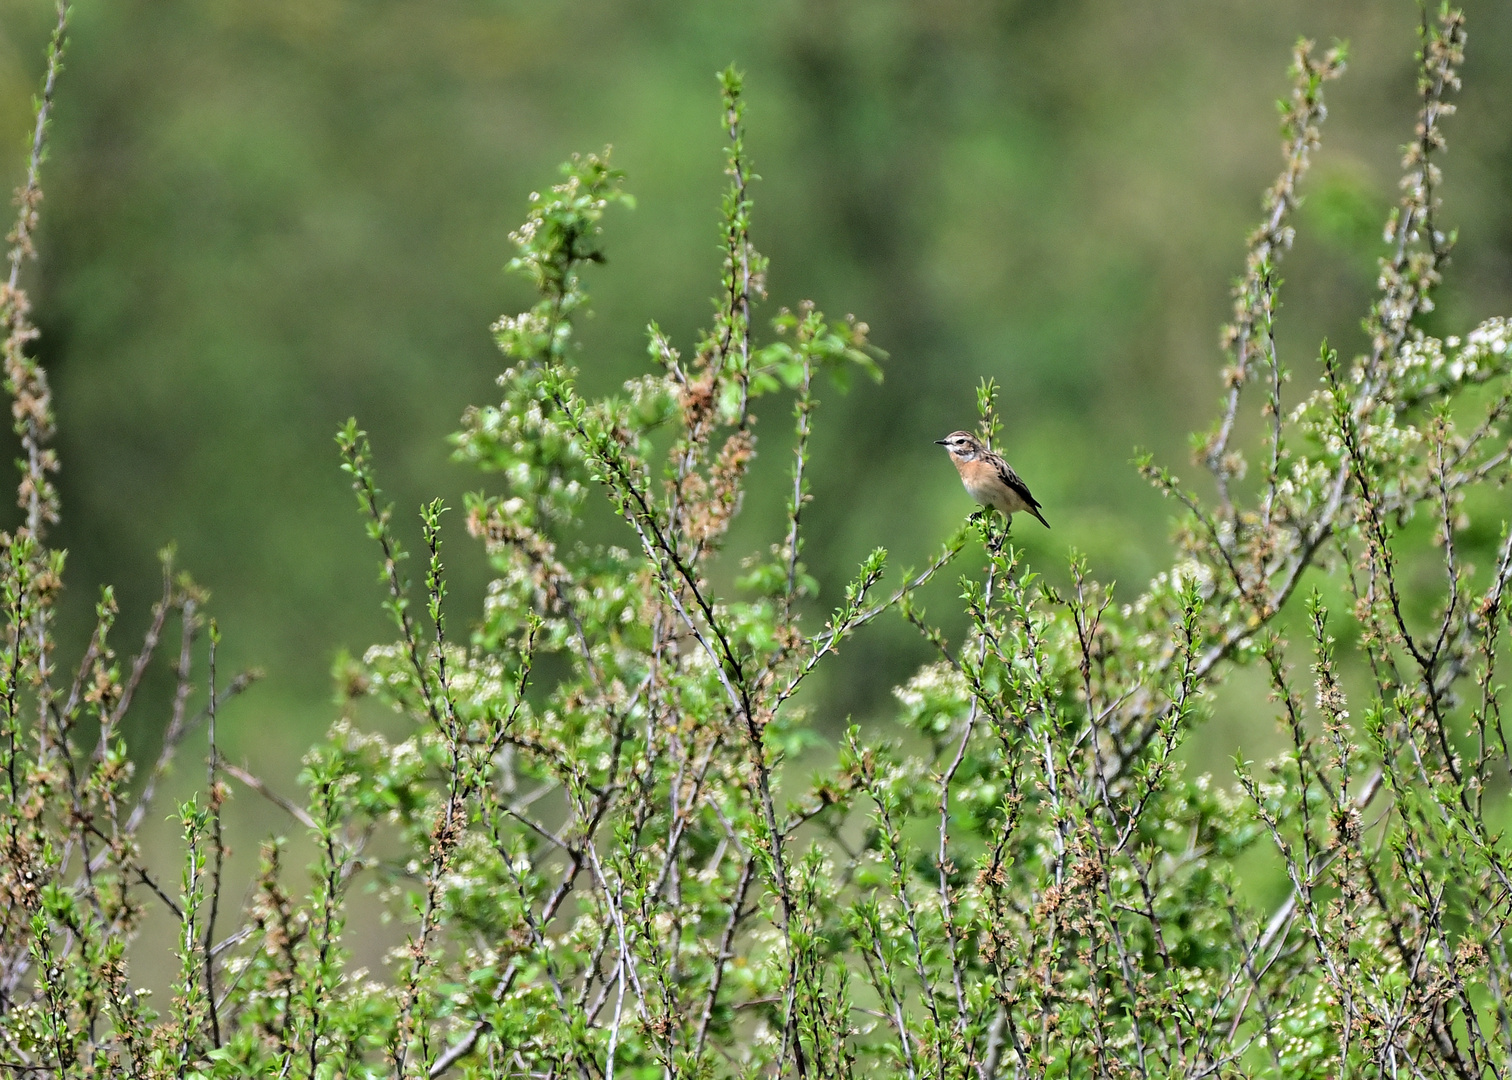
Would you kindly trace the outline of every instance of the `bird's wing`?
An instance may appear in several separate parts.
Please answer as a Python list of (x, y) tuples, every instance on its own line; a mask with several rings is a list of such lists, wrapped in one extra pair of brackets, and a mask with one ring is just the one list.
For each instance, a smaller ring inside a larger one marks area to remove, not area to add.
[(994, 455), (996, 468), (1000, 479), (1011, 489), (1019, 495), (1030, 507), (1038, 509), (1041, 505), (1032, 494), (1026, 484), (1006, 461), (999, 456)]
[(1041, 512), (1041, 505), (1032, 494), (1027, 485), (1001, 456), (994, 455), (994, 460), (1000, 480), (1023, 499), (1031, 514), (1048, 529), (1049, 525)]

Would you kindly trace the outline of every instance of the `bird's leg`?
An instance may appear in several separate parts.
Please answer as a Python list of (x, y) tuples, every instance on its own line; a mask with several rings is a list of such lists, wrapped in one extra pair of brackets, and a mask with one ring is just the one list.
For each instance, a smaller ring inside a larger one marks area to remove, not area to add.
[(999, 512), (989, 507), (984, 507), (979, 513), (980, 517), (979, 522), (983, 532), (984, 545), (988, 552), (994, 555), (1000, 552), (1003, 541), (1009, 533), (1008, 527), (1011, 523), (1011, 518), (1003, 514), (1003, 525), (1000, 529), (997, 524), (997, 519)]
[(990, 507), (982, 506), (969, 516), (969, 522), (980, 530), (984, 543), (985, 548), (992, 553), (996, 553), (1000, 545), (1001, 539), (995, 528), (995, 511)]

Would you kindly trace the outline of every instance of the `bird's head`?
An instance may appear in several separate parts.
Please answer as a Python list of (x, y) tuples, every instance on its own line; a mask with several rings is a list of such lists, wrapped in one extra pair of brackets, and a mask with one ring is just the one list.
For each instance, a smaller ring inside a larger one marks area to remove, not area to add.
[(985, 452), (985, 448), (982, 442), (975, 436), (965, 431), (956, 431), (940, 440), (936, 440), (937, 444), (945, 447), (954, 461), (973, 461)]

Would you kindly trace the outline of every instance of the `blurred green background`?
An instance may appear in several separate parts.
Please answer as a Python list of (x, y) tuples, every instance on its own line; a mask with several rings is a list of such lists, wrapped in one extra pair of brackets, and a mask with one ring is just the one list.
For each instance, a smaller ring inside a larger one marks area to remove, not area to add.
[[(332, 433), (352, 414), (372, 433), (381, 477), (413, 546), (418, 504), (486, 483), (449, 460), (446, 438), (466, 405), (490, 400), (501, 364), (487, 326), (530, 302), (523, 282), (502, 273), (528, 191), (550, 183), (567, 154), (611, 145), (639, 205), (607, 219), (608, 265), (591, 274), (597, 316), (582, 327), (583, 383), (602, 392), (645, 368), (644, 325), (654, 318), (686, 349), (711, 313), (723, 149), (714, 73), (732, 60), (747, 72), (758, 246), (772, 257), (768, 313), (808, 297), (833, 316), (854, 311), (889, 355), (885, 382), (821, 397), (807, 556), (831, 603), (865, 551), (884, 544), (899, 563), (920, 564), (971, 507), (933, 438), (975, 421), (973, 387), (986, 375), (1003, 384), (1004, 449), (1044, 503), (1053, 532), (1025, 520), (1016, 531), (1034, 567), (1060, 579), (1071, 546), (1127, 597), (1167, 563), (1167, 509), (1128, 464), (1136, 447), (1150, 448), (1189, 477), (1187, 433), (1211, 422), (1219, 391), (1217, 334), (1261, 194), (1280, 164), (1274, 99), (1286, 92), (1290, 45), (1300, 35), (1350, 42), (1350, 72), (1330, 90), (1331, 114), (1286, 265), (1280, 343), (1303, 394), (1321, 335), (1354, 353), (1414, 108), (1415, 6), (1402, 0), (1020, 0), (770, 0), (764, 3), (576, 0), (78, 0), (56, 115), (33, 297), (60, 420), (68, 633), (80, 640), (100, 583), (115, 583), (123, 608), (117, 648), (129, 654), (157, 593), (156, 552), (167, 543), (212, 595), (227, 665), (267, 671), (222, 727), (227, 752), (292, 786), (293, 759), (332, 718), (332, 657), (388, 638), (372, 551), (337, 463)], [(1462, 235), (1435, 320), (1460, 331), (1512, 304), (1512, 4), (1470, 0), (1466, 89), (1449, 129), (1445, 217)], [(889, 692), (928, 652), (896, 619), (867, 630), (816, 699), (827, 725), (890, 711)], [(52, 7), (41, 0), (0, 0), (0, 138), (6, 182), (17, 178)], [(736, 556), (774, 542), (788, 459), (788, 402), (772, 400), (761, 425), (763, 455), (730, 550)], [(465, 624), (479, 611), (486, 566), (452, 516), (450, 617)], [(1270, 743), (1269, 711), (1259, 695), (1216, 718), (1215, 753)], [(929, 595), (930, 611), (956, 630), (954, 572)], [(160, 724), (149, 708), (129, 735), (142, 755), (154, 752)]]

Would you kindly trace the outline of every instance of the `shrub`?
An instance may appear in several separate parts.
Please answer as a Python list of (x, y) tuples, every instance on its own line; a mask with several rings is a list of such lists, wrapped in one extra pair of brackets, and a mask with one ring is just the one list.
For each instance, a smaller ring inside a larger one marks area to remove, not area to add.
[[(214, 624), (200, 712), (190, 662), (203, 596), (170, 571), (143, 650), (124, 673), (107, 642), (115, 607), (105, 591), (94, 636), (70, 678), (53, 661), (51, 612), (64, 561), (45, 541), (56, 516), (49, 398), (18, 281), (36, 217), (38, 168), (66, 19), (60, 8), (3, 302), (26, 524), (3, 540), (4, 905), (0, 951), (0, 1065), (17, 1074), (168, 1076), (854, 1076), (1381, 1074), (1503, 1076), (1512, 1066), (1509, 846), (1501, 831), (1509, 757), (1496, 678), (1512, 570), (1512, 537), (1504, 522), (1488, 569), (1465, 564), (1468, 498), (1508, 479), (1512, 450), (1498, 430), (1512, 403), (1512, 324), (1500, 319), (1440, 340), (1421, 328), (1453, 240), (1437, 223), (1441, 134), (1465, 40), (1461, 15), (1446, 8), (1422, 19), (1418, 114), (1362, 355), (1346, 363), (1325, 345), (1312, 392), (1292, 401), (1273, 333), (1280, 261), (1341, 54), (1298, 45), (1283, 121), (1285, 160), (1237, 287), (1219, 422), (1195, 445), (1210, 497), (1148, 459), (1140, 467), (1176, 507), (1173, 566), (1125, 605), (1073, 558), (1069, 587), (1054, 589), (1022, 563), (1004, 524), (976, 514), (925, 568), (887, 582), (884, 551), (866, 559), (823, 628), (799, 617), (815, 587), (801, 560), (815, 377), (878, 372), (865, 325), (800, 305), (758, 343), (753, 321), (766, 266), (749, 241), (751, 205), (739, 76), (722, 75), (728, 175), (716, 320), (687, 359), (652, 325), (649, 372), (609, 398), (586, 399), (575, 385), (573, 328), (607, 208), (627, 198), (605, 157), (574, 158), (513, 237), (539, 302), (494, 327), (507, 362), (500, 403), (467, 413), (456, 454), (497, 479), (464, 508), (496, 571), (470, 642), (447, 637), (440, 503), (423, 508), (425, 583), (416, 593), (355, 421), (337, 439), (381, 566), (396, 637), (341, 673), (349, 708), (305, 759), (303, 806), (218, 757), (216, 708), (245, 684), (216, 685)], [(833, 755), (800, 755), (826, 733), (795, 701), (809, 676), (867, 623), (891, 611), (915, 624), (939, 656), (900, 688), (896, 740), (850, 728)], [(711, 576), (754, 452), (753, 401), (778, 394), (793, 400), (795, 447), (782, 543), (749, 558), (732, 594)], [(1291, 748), (1263, 768), (1237, 760), (1237, 785), (1185, 775), (1179, 751), (1239, 667), (1266, 672)], [(223, 912), (225, 777), (278, 800), (318, 849), (305, 888), (288, 881), (281, 840), (268, 841), (246, 910)], [(208, 790), (180, 808), (185, 857), (178, 885), (144, 861), (135, 839), (175, 745), (198, 722), (209, 726)], [(136, 789), (119, 724), (172, 616), (182, 628), (177, 691), (162, 758)], [(363, 881), (379, 881), (407, 933), (381, 982), (349, 968), (348, 898)], [(170, 1002), (154, 1009), (131, 981), (129, 940), (149, 904), (178, 920), (178, 972)], [(916, 605), (915, 592), (975, 541), (987, 548), (986, 574), (961, 580), (971, 633), (952, 644)], [(585, 545), (572, 528), (601, 495), (624, 521), (624, 546)], [(352, 707), (361, 696), (382, 700), (412, 722), (402, 742), (361, 730)], [(1291, 887), (1279, 908), (1257, 908), (1250, 873), (1270, 851)], [(1430, 561), (1443, 578), (1429, 601), (1406, 583)], [(1431, 523), (1438, 546), (1427, 552), (1407, 534), (1415, 518)], [(981, 391), (982, 435), (997, 433), (992, 386)]]

